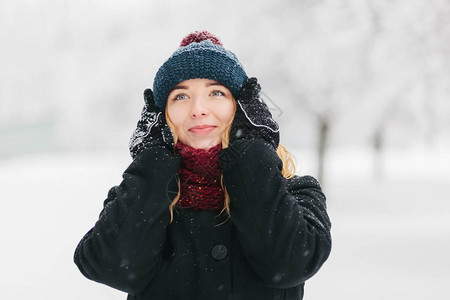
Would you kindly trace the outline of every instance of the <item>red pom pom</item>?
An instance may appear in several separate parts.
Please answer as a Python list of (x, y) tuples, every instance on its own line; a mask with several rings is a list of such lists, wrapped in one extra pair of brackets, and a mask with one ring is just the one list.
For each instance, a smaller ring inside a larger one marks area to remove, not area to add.
[(224, 45), (221, 42), (216, 36), (211, 33), (207, 31), (196, 31), (192, 33), (191, 33), (184, 38), (183, 39), (180, 44), (180, 48), (188, 45), (193, 42), (197, 42), (197, 43), (205, 40), (209, 40), (214, 44), (222, 46)]

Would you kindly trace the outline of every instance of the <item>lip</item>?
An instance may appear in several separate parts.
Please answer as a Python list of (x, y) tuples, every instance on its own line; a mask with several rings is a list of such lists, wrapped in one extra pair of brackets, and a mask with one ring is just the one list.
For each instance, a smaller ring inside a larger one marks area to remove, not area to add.
[(206, 134), (210, 132), (216, 128), (218, 126), (208, 125), (200, 125), (192, 127), (189, 130), (190, 132), (198, 134)]

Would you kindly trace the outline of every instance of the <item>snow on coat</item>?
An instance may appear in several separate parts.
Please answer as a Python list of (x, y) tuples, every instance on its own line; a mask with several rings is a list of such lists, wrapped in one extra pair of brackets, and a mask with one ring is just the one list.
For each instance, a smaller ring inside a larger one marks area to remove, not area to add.
[(110, 190), (97, 223), (83, 238), (76, 249), (74, 259), (81, 272), (88, 278), (128, 293), (128, 300), (163, 299), (247, 299), (302, 299), (304, 282), (318, 271), (329, 255), (331, 249), (330, 222), (326, 210), (325, 198), (317, 181), (309, 176), (285, 178), (281, 175), (281, 162), (276, 153), (261, 140), (241, 140), (222, 150), (221, 157), (225, 185), (230, 196), (230, 218), (218, 211), (200, 211), (177, 207), (174, 211), (174, 219), (171, 224), (168, 207), (178, 191), (176, 176), (180, 161), (178, 156), (161, 147), (146, 149), (138, 155), (124, 173), (122, 183)]

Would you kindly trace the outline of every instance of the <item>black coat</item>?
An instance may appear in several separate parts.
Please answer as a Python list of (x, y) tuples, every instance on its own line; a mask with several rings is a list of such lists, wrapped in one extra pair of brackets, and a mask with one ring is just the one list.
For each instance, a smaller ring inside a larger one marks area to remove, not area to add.
[(302, 299), (304, 282), (316, 273), (328, 257), (331, 249), (330, 222), (326, 211), (325, 198), (317, 181), (309, 176), (286, 179), (281, 175), (281, 161), (265, 142), (257, 140), (242, 140), (221, 151), (221, 165), (227, 190), (230, 196), (230, 218), (218, 211), (198, 211), (177, 207), (174, 212), (174, 220), (170, 225), (168, 207), (178, 190), (176, 178), (180, 157), (160, 147), (150, 148), (138, 155), (124, 173), (122, 183), (110, 190), (97, 224), (83, 237), (76, 250), (74, 259), (81, 272), (88, 278), (129, 293), (128, 299), (259, 299)]

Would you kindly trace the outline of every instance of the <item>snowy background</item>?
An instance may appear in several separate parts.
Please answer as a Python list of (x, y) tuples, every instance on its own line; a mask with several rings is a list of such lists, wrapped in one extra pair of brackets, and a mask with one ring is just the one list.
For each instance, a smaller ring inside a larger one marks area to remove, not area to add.
[(281, 142), (297, 157), (297, 174), (309, 174), (321, 178), (332, 220), (333, 249), (330, 257), (318, 274), (306, 283), (305, 299), (449, 299), (450, 263), (450, 161), (450, 0), (365, 0), (197, 1), (1, 0), (0, 6), (0, 185), (2, 206), (0, 222), (0, 257), (4, 260), (0, 269), (0, 299), (126, 299), (125, 294), (83, 278), (71, 260), (77, 243), (96, 221), (109, 187), (120, 183), (122, 173), (131, 161), (127, 145), (143, 105), (142, 91), (151, 86), (158, 67), (167, 59), (188, 32), (205, 29), (215, 33), (239, 58), (249, 75), (258, 77), (282, 130)]

